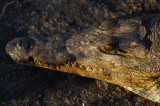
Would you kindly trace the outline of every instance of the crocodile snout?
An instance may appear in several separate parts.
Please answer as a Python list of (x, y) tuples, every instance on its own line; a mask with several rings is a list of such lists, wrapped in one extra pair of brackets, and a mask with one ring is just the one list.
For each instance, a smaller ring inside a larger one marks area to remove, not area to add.
[(14, 61), (19, 62), (25, 60), (29, 60), (30, 57), (29, 52), (33, 47), (35, 43), (34, 39), (33, 39), (29, 37), (20, 37), (16, 38), (7, 43), (6, 48), (6, 53), (9, 54), (9, 55)]

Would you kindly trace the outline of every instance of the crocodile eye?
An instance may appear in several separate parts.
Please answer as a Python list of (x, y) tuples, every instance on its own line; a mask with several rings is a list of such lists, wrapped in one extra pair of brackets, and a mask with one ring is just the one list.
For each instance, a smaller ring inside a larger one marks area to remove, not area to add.
[(115, 54), (116, 52), (116, 47), (113, 45), (102, 45), (99, 47), (101, 51), (109, 54)]
[(106, 45), (104, 46), (105, 50), (109, 51), (113, 51), (115, 48), (115, 47), (110, 45)]

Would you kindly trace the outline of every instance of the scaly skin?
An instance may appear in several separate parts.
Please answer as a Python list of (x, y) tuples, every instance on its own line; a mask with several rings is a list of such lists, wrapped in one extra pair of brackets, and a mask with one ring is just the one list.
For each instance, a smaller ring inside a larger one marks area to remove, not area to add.
[(19, 63), (23, 63), (45, 68), (76, 74), (105, 81), (119, 85), (141, 96), (156, 102), (160, 102), (160, 79), (159, 75), (160, 63), (160, 35), (159, 15), (152, 15), (148, 16), (142, 16), (138, 18), (122, 19), (117, 22), (105, 22), (97, 28), (92, 28), (79, 34), (75, 35), (71, 35), (69, 39), (66, 39), (64, 36), (56, 35), (46, 38), (38, 36), (28, 36), (16, 38), (8, 43), (6, 46), (6, 51), (10, 56), (13, 60)]

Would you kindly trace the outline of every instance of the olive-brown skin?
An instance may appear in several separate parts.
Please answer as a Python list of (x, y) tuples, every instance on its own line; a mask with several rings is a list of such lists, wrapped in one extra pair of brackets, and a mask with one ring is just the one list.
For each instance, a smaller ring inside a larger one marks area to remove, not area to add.
[[(159, 24), (159, 15), (152, 15), (149, 17), (144, 16), (128, 19), (120, 19), (113, 30), (108, 27), (102, 28), (102, 25), (98, 28), (93, 28), (85, 31), (77, 35), (72, 35), (69, 39), (65, 40), (58, 35), (46, 38), (42, 37), (29, 37), (29, 36), (17, 38), (9, 42), (6, 46), (6, 51), (10, 56), (14, 60), (19, 63), (24, 63), (37, 66), (65, 72), (72, 73), (80, 75), (105, 81), (119, 85), (141, 96), (156, 102), (160, 102), (159, 74), (160, 64), (160, 53)], [(150, 23), (142, 23), (146, 21), (146, 20)], [(104, 25), (109, 26), (107, 23)]]

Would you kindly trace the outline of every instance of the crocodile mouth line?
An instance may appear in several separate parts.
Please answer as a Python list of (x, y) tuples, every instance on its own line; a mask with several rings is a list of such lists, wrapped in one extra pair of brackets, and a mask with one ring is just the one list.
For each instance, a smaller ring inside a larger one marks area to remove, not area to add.
[(24, 61), (25, 60), (22, 60), (18, 63), (23, 64), (29, 65), (36, 66), (44, 68), (54, 69), (57, 70), (61, 70), (62, 66), (64, 68), (62, 69), (67, 68), (78, 69), (86, 71), (90, 71), (94, 72), (98, 71), (101, 72), (105, 70), (105, 68), (99, 68), (92, 66), (87, 66), (76, 61), (69, 61), (59, 64), (55, 64), (43, 62), (42, 60), (33, 58), (34, 57), (29, 57), (28, 59)]
[[(95, 66), (90, 66), (83, 64), (79, 63), (81, 62), (75, 61), (69, 61), (59, 64), (55, 64), (43, 62), (43, 61), (37, 58), (36, 59), (33, 57), (28, 57), (30, 58), (26, 61), (27, 60), (19, 62), (20, 64), (24, 64), (34, 66), (50, 69), (55, 70), (59, 70), (63, 71), (67, 69), (70, 70), (79, 70), (87, 72), (96, 73), (104, 73), (109, 74), (118, 72), (117, 73), (121, 72), (117, 70), (121, 69), (119, 70), (128, 69), (128, 71), (123, 71), (126, 73), (131, 74), (129, 73), (135, 74), (138, 78), (138, 76), (141, 77), (150, 77), (151, 72), (150, 74), (146, 73), (143, 73), (143, 75), (139, 74), (139, 72), (141, 73), (146, 69), (132, 67), (124, 66), (108, 66), (99, 68)], [(136, 73), (133, 73), (132, 70), (137, 70)], [(155, 73), (154, 72), (154, 77), (156, 77)]]

